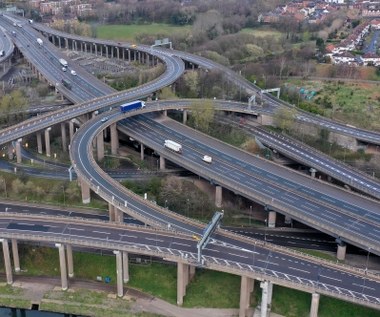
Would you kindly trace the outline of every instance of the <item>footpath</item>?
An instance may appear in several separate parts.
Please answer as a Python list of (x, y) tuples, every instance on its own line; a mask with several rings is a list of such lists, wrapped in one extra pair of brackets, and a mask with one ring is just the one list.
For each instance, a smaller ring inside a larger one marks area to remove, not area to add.
[[(147, 312), (164, 316), (173, 317), (235, 317), (239, 315), (239, 309), (233, 309), (196, 308), (185, 308), (174, 305), (155, 297), (131, 288), (125, 287), (126, 292), (124, 299), (130, 303), (130, 307), (129, 312), (132, 314), (142, 312)], [(17, 276), (12, 286), (23, 289), (23, 298), (31, 302), (31, 305), (36, 305), (40, 306), (42, 302), (49, 303), (65, 304), (63, 301), (48, 299), (44, 298), (44, 295), (55, 290), (60, 290), (60, 279), (52, 277), (39, 277)], [(110, 296), (115, 298), (115, 286), (90, 281), (78, 280), (72, 280), (70, 283), (70, 289), (85, 289), (104, 292)], [(20, 295), (8, 295), (2, 294), (0, 298), (11, 298), (20, 299)], [(270, 317), (282, 317), (272, 313)], [(76, 305), (89, 305), (82, 303), (73, 304)], [(260, 316), (256, 310), (254, 316)], [(250, 315), (253, 315), (254, 311), (252, 308)], [(92, 306), (96, 308), (97, 304)]]

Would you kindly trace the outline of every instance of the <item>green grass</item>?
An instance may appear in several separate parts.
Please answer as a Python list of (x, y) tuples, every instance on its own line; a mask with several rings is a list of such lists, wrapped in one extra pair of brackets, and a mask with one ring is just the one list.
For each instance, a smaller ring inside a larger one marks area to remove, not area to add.
[(184, 307), (198, 307), (221, 308), (239, 308), (240, 292), (240, 277), (235, 275), (215, 271), (205, 270), (198, 270), (193, 280), (189, 283), (184, 300)]
[(276, 39), (278, 39), (282, 37), (283, 35), (283, 33), (276, 30), (265, 27), (262, 27), (258, 28), (244, 28), (239, 32), (252, 35), (256, 37), (263, 37), (272, 36)]
[(361, 306), (346, 302), (341, 301), (336, 299), (324, 296), (321, 296), (318, 317), (338, 317), (342, 316), (343, 317), (380, 317), (380, 311)]
[(176, 304), (177, 298), (177, 265), (169, 265), (154, 263), (147, 265), (130, 265), (130, 279), (128, 286), (136, 288), (141, 290), (149, 294), (156, 296), (169, 302), (169, 303)]
[(147, 34), (160, 36), (160, 38), (165, 37), (170, 37), (170, 35), (174, 33), (178, 33), (189, 32), (191, 27), (187, 26), (182, 27), (165, 24), (151, 23), (153, 24), (125, 25), (102, 25), (97, 27), (97, 37), (107, 39), (113, 40), (128, 41), (135, 42), (137, 36), (143, 34)]
[(336, 256), (329, 254), (326, 253), (321, 251), (316, 250), (312, 250), (299, 248), (298, 250), (301, 252), (320, 258), (331, 261), (335, 262), (337, 261)]
[[(310, 311), (311, 298), (311, 294), (279, 286), (275, 285), (274, 284), (273, 291), (272, 311), (285, 316), (290, 317), (307, 317)], [(343, 314), (342, 317), (346, 317)]]

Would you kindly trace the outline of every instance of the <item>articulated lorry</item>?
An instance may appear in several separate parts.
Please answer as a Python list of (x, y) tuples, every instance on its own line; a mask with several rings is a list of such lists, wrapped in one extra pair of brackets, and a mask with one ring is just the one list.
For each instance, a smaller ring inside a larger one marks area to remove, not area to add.
[(135, 101), (126, 104), (120, 105), (120, 112), (124, 113), (132, 110), (141, 109), (145, 107), (145, 103), (142, 101)]
[(164, 148), (165, 147), (173, 151), (178, 153), (182, 153), (182, 145), (178, 143), (171, 140), (165, 140), (164, 144)]

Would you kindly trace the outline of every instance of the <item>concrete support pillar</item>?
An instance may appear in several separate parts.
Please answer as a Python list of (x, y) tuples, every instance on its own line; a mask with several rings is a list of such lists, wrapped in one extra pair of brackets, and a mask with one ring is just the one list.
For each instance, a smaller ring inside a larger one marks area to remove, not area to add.
[(98, 161), (102, 160), (104, 157), (104, 142), (103, 131), (102, 131), (97, 135), (96, 139), (97, 153), (97, 157)]
[(140, 158), (143, 162), (144, 158), (144, 144), (141, 143), (140, 146)]
[(61, 132), (62, 144), (62, 148), (64, 152), (67, 152), (67, 139), (66, 130), (66, 126), (65, 122), (62, 122), (61, 125)]
[(20, 264), (18, 248), (17, 240), (16, 239), (12, 239), (11, 241), (12, 245), (12, 251), (14, 267), (15, 272), (20, 272)]
[(22, 139), (21, 138), (16, 141), (16, 158), (18, 164), (19, 162), (19, 165), (22, 161), (21, 146)]
[(218, 185), (217, 185), (215, 189), (216, 189), (215, 196), (215, 203), (216, 207), (220, 208), (222, 205), (222, 187)]
[(7, 239), (1, 239), (3, 251), (4, 263), (6, 276), (7, 284), (11, 285), (12, 283), (13, 285), (13, 274), (11, 265), (11, 261), (10, 257), (8, 241)]
[(268, 281), (264, 281), (260, 283), (260, 287), (262, 288), (261, 309), (261, 316), (259, 317), (268, 317)]
[(124, 294), (123, 289), (123, 272), (122, 253), (119, 251), (113, 251), (116, 257), (116, 265), (117, 283), (117, 296), (119, 297), (123, 297)]
[(345, 260), (346, 252), (346, 244), (343, 242), (338, 244), (337, 253), (337, 259), (343, 261)]
[(285, 216), (285, 221), (284, 219), (285, 224), (291, 224), (292, 222), (292, 218), (290, 216), (286, 215)]
[(128, 283), (129, 279), (129, 261), (128, 252), (123, 251), (122, 253), (123, 261), (123, 281), (124, 283)]
[(123, 220), (124, 215), (123, 211), (114, 206), (115, 220), (115, 222), (119, 223), (123, 223), (124, 218)]
[(11, 142), (10, 144), (9, 142), (8, 147), (8, 159), (11, 160), (13, 159), (14, 152), (14, 148)]
[(319, 303), (320, 295), (316, 293), (314, 293), (313, 292), (312, 297), (310, 312), (310, 317), (318, 317), (318, 313)]
[(187, 110), (183, 110), (183, 124), (185, 124), (186, 126), (187, 120)]
[(46, 129), (45, 130), (45, 144), (46, 152), (46, 156), (49, 157), (51, 156), (50, 139), (50, 133), (51, 127), (50, 127)]
[(269, 211), (268, 214), (268, 227), (272, 228), (276, 227), (276, 217), (277, 213), (274, 211)]
[(182, 306), (183, 302), (183, 297), (185, 296), (187, 283), (188, 283), (189, 271), (189, 265), (182, 263), (178, 262), (177, 265), (177, 304), (178, 306)]
[(70, 278), (74, 277), (74, 272), (73, 259), (72, 246), (69, 244), (67, 244), (66, 247), (67, 260), (68, 270), (68, 277)]
[(64, 246), (63, 244), (56, 244), (55, 246), (58, 248), (59, 252), (60, 267), (61, 277), (62, 290), (67, 290), (68, 288), (68, 282), (67, 273), (66, 260)]
[(71, 121), (69, 121), (69, 132), (70, 144), (72, 140), (73, 139), (74, 131), (74, 123)]
[(239, 313), (239, 317), (247, 317), (247, 311), (250, 306), (250, 296), (252, 285), (253, 280), (245, 276), (242, 276), (241, 279), (240, 299)]
[(108, 205), (109, 215), (109, 221), (113, 221), (111, 222), (115, 221), (115, 209), (113, 205), (109, 203)]
[(166, 168), (166, 161), (164, 157), (162, 156), (160, 156), (159, 161), (160, 166), (160, 170), (165, 170)]
[(81, 188), (82, 200), (83, 204), (89, 204), (90, 202), (90, 186), (85, 182), (81, 179), (80, 182)]
[(189, 267), (189, 281), (190, 281), (194, 278), (196, 270), (196, 267), (192, 265)]
[(166, 118), (167, 114), (167, 110), (163, 110), (163, 116), (165, 116)]
[(315, 178), (317, 170), (313, 168), (309, 168), (311, 169), (309, 170), (311, 174), (311, 177), (314, 178)]
[(271, 307), (273, 294), (273, 283), (268, 281), (268, 302), (267, 304), (269, 313), (271, 311)]
[(332, 181), (332, 177), (329, 175), (327, 175), (327, 181), (331, 183)]
[(37, 132), (37, 152), (40, 154), (42, 154), (42, 137), (41, 132)]
[(118, 134), (117, 125), (118, 124), (114, 123), (110, 125), (111, 146), (111, 153), (114, 155), (116, 155), (118, 151), (119, 145), (119, 141)]

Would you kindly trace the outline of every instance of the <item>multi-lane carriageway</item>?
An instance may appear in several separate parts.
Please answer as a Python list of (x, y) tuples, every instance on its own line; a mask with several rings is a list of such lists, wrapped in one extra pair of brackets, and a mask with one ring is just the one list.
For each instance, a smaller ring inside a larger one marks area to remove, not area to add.
[[(143, 95), (146, 95), (155, 90), (147, 84), (148, 87), (141, 87), (136, 91), (129, 93), (122, 93), (116, 94), (111, 97), (99, 98), (99, 100), (93, 101), (86, 104), (86, 103), (78, 107), (73, 107), (73, 112), (66, 110), (61, 112), (57, 112), (57, 115), (52, 115), (42, 116), (36, 123), (32, 124), (31, 121), (18, 126), (17, 128), (7, 130), (6, 132), (2, 134), (2, 142), (6, 142), (25, 135), (25, 130), (27, 130), (26, 134), (28, 134), (41, 129), (49, 126), (54, 123), (59, 122), (70, 119), (78, 115), (101, 108), (105, 106), (112, 106), (116, 103), (122, 100), (127, 98), (134, 99), (139, 98)], [(185, 227), (189, 225), (193, 226), (194, 229), (189, 229), (194, 231), (199, 232), (200, 228), (199, 226), (194, 225), (189, 222), (184, 221), (184, 219), (180, 219), (172, 214), (161, 216), (161, 218), (151, 222), (155, 223), (156, 221), (166, 224), (171, 223), (178, 227)], [(107, 189), (102, 187), (101, 189), (99, 185), (96, 185), (94, 180), (91, 176), (88, 178), (84, 177), (88, 182), (94, 190), (99, 192)], [(124, 199), (119, 202), (121, 203), (118, 207), (123, 210), (127, 200), (128, 208), (133, 207), (133, 204), (129, 204), (131, 199), (125, 192), (121, 194), (126, 195)], [(110, 202), (116, 203), (115, 199), (119, 200), (120, 195), (112, 195), (120, 189), (116, 188), (115, 187), (115, 191), (112, 191), (111, 195), (105, 195), (103, 196)], [(228, 243), (232, 245), (241, 243), (235, 238), (228, 238), (224, 236), (230, 233), (226, 233), (221, 236), (217, 236), (218, 240), (229, 240)], [(171, 57), (165, 56), (162, 57), (169, 66), (174, 64)], [(300, 285), (304, 286), (304, 283), (300, 282), (299, 277), (291, 281), (296, 285), (300, 286)], [(175, 70), (175, 66), (170, 69), (168, 66), (169, 70), (159, 79), (166, 78), (167, 74)], [(142, 207), (139, 207), (139, 212), (142, 213), (142, 208), (146, 208), (144, 202), (139, 201)], [(240, 273), (245, 271), (245, 273), (249, 272), (251, 269), (248, 271), (240, 268), (241, 264), (237, 265), (240, 269)], [(347, 300), (352, 300), (356, 299), (356, 296), (348, 296)], [(152, 212), (152, 206), (150, 206), (150, 211), (148, 207), (145, 212)], [(374, 287), (375, 294), (379, 291), (379, 287)], [(99, 124), (95, 125), (96, 129), (101, 128)], [(134, 199), (138, 202), (138, 198), (132, 195), (133, 199)], [(377, 306), (377, 299), (371, 303), (373, 304), (376, 303), (375, 306)], [(205, 266), (210, 265), (211, 268), (212, 263), (208, 263), (206, 262)], [(273, 276), (268, 275), (268, 279), (272, 278), (275, 279)], [(154, 88), (157, 89), (162, 82), (161, 82)], [(31, 35), (31, 41), (36, 40)], [(248, 248), (252, 248), (252, 243), (250, 243)], [(90, 143), (83, 142), (85, 146)], [(267, 268), (270, 261), (265, 264)], [(87, 151), (82, 155), (87, 156)], [(29, 51), (26, 50), (25, 52), (26, 56)], [(181, 67), (177, 67), (177, 71), (181, 69)], [(327, 293), (332, 294), (331, 289)], [(53, 82), (55, 82), (56, 78), (53, 78)], [(79, 137), (75, 140), (80, 140), (80, 135)], [(59, 65), (51, 65), (57, 67)], [(62, 113), (63, 113), (65, 117), (62, 117)], [(236, 263), (240, 263), (239, 259)], [(235, 272), (239, 272), (238, 268)], [(49, 70), (44, 70), (47, 71), (49, 74)], [(86, 167), (89, 168), (90, 164)], [(20, 33), (26, 33), (25, 31)], [(44, 65), (38, 65), (41, 67)], [(147, 220), (148, 223), (151, 220)], [(293, 261), (297, 261), (295, 258)], [(275, 275), (277, 279), (279, 277)], [(318, 282), (318, 276), (317, 278), (317, 284)], [(363, 297), (366, 298), (367, 295)], [(26, 41), (29, 39), (25, 39)], [(176, 65), (180, 65), (179, 63)], [(166, 81), (170, 82), (169, 80)], [(346, 295), (343, 296), (347, 297)]]

